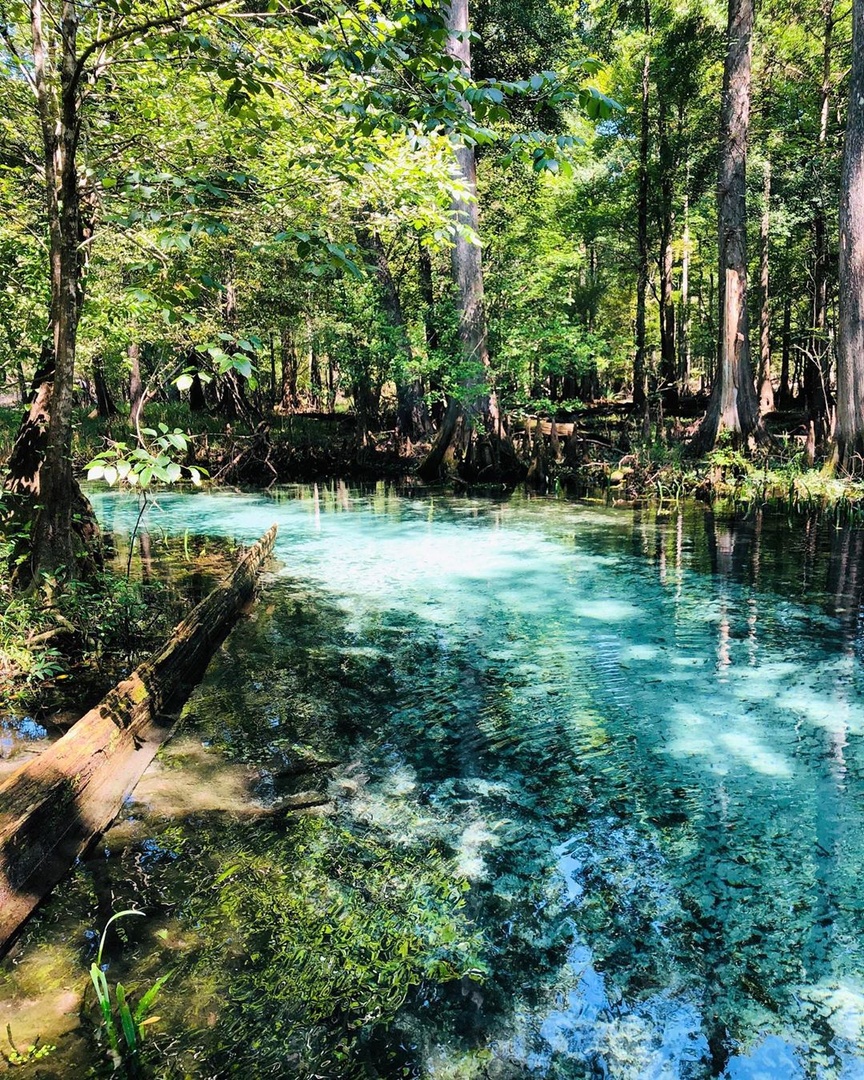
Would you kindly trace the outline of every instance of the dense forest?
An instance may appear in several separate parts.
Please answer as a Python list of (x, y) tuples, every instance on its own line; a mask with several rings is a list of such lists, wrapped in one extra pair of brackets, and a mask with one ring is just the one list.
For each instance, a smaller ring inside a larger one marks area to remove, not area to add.
[[(573, 6), (532, 4), (306, 6), (294, 9), (215, 2), (168, 9), (129, 5), (8, 6), (3, 26), (2, 253), (6, 286), (0, 298), (0, 353), (8, 403), (30, 404), (8, 462), (4, 506), (23, 575), (84, 559), (89, 536), (70, 458), (73, 425), (81, 410), (129, 417), (129, 436), (115, 423), (90, 474), (135, 484), (197, 478), (213, 463), (193, 445), (207, 429), (242, 430), (257, 443), (236, 451), (271, 479), (287, 474), (269, 459), (270, 429), (280, 416), (351, 414), (350, 447), (360, 459), (387, 431), (411, 470), (430, 481), (454, 471), (470, 480), (549, 480), (556, 459), (582, 463), (592, 414), (617, 413), (616, 448), (672, 438), (699, 456), (719, 445), (770, 449), (804, 464), (857, 473), (864, 429), (861, 49), (852, 46), (864, 15), (833, 3), (770, 6), (653, 3)], [(151, 403), (177, 405), (162, 436), (146, 417)]]

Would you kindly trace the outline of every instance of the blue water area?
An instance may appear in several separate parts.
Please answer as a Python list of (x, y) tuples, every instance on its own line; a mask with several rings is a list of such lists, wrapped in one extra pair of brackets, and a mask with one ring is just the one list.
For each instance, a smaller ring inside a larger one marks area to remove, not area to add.
[[(455, 873), (469, 882), (467, 909), (481, 936), (485, 975), (447, 996), (406, 1000), (394, 1027), (415, 1076), (780, 1080), (864, 1078), (864, 766), (860, 532), (751, 516), (733, 522), (699, 508), (618, 510), (551, 499), (453, 498), (331, 485), (261, 494), (165, 494), (144, 519), (151, 536), (193, 534), (253, 542), (273, 521), (279, 525), (276, 568), (267, 575), (257, 617), (236, 629), (193, 702), (189, 714), (203, 740), (258, 768), (260, 798), (280, 799), (289, 745), (299, 732), (320, 758), (339, 762), (321, 782), (337, 819), (350, 829), (374, 828), (395, 849), (425, 843), (447, 853)], [(109, 494), (95, 500), (105, 526), (129, 531), (139, 511), (135, 499)]]

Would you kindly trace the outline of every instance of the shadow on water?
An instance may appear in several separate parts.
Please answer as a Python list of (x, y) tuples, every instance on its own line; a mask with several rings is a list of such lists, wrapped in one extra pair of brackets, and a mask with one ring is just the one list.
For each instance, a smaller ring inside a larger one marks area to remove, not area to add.
[[(162, 782), (141, 787), (126, 819), (29, 933), (30, 947), (83, 938), (114, 907), (141, 904), (153, 915), (114, 964), (146, 979), (176, 966), (156, 1048), (163, 1075), (349, 1076), (512, 1077), (727, 1080), (851, 1080), (864, 1059), (864, 955), (861, 948), (864, 775), (859, 644), (861, 532), (790, 531), (773, 519), (721, 520), (703, 512), (604, 511), (545, 501), (404, 500), (385, 490), (362, 494), (335, 487), (286, 493), (282, 501), (247, 495), (166, 499), (164, 529), (249, 539), (278, 508), (284, 569), (271, 579), (253, 616), (235, 631), (187, 708), (183, 739), (161, 760)], [(234, 770), (233, 794), (197, 810), (165, 799), (165, 789), (216, 788), (219, 770)]]

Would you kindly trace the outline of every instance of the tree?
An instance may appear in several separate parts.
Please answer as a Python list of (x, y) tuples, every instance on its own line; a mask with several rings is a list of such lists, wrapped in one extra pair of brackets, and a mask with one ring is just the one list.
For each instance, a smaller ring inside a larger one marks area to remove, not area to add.
[[(813, 424), (815, 441), (822, 444), (826, 433), (824, 429), (829, 403), (826, 387), (828, 379), (828, 362), (829, 235), (825, 202), (817, 188), (816, 203), (813, 218), (813, 294), (810, 353), (805, 362), (804, 375), (804, 395), (809, 420)], [(825, 170), (832, 82), (832, 60), (833, 32), (835, 24), (834, 0), (822, 0), (821, 11), (824, 26), (822, 67), (820, 83), (818, 142), (816, 157), (820, 174)]]
[(842, 173), (839, 224), (840, 241), (839, 284), (837, 415), (835, 461), (843, 471), (859, 474), (864, 466), (864, 0), (853, 0), (852, 14), (853, 26), (852, 65), (850, 74), (848, 110)]
[(651, 31), (651, 17), (650, 0), (643, 0), (643, 28), (645, 36), (645, 43), (641, 74), (638, 174), (637, 225), (638, 262), (636, 296), (635, 347), (633, 387), (633, 403), (635, 408), (641, 411), (647, 407), (647, 384), (646, 304), (650, 267), (648, 237), (649, 199), (650, 99)]
[[(512, 447), (494, 388), (489, 385), (490, 368), (484, 299), (482, 252), (479, 242), (479, 212), (476, 194), (476, 159), (473, 145), (461, 139), (454, 148), (457, 169), (465, 190), (454, 199), (453, 210), (457, 228), (452, 250), (452, 272), (455, 289), (462, 357), (465, 373), (461, 379), (461, 394), (450, 397), (437, 438), (419, 471), (424, 479), (436, 479), (446, 456), (459, 442), (466, 453), (473, 449), (478, 427), (483, 431), (483, 451), (478, 470), (486, 473), (492, 466), (498, 475), (522, 471)], [(454, 0), (447, 9), (448, 51), (457, 60), (464, 78), (470, 79), (471, 62), (468, 0)]]
[(19, 579), (26, 582), (39, 573), (63, 571), (70, 575), (98, 560), (96, 521), (73, 476), (70, 449), (77, 335), (83, 305), (85, 273), (96, 217), (96, 193), (91, 179), (80, 173), (78, 158), (86, 107), (95, 85), (108, 69), (112, 52), (154, 30), (178, 27), (191, 15), (217, 7), (223, 0), (209, 0), (165, 14), (145, 14), (136, 19), (118, 13), (114, 19), (98, 20), (88, 41), (79, 43), (81, 19), (74, 0), (65, 0), (53, 6), (44, 0), (31, 0), (29, 11), (29, 41), (22, 23), (3, 26), (2, 37), (20, 75), (32, 92), (41, 140), (40, 170), (44, 180), (44, 206), (49, 242), (49, 336), (43, 362), (34, 384), (30, 408), (23, 421), (10, 462), (6, 485), (13, 535), (19, 540), (14, 558)]
[[(107, 6), (106, 13), (76, 6), (76, 0), (31, 0), (29, 8), (15, 7), (2, 20), (7, 65), (15, 67), (15, 81), (30, 88), (41, 145), (38, 154), (20, 154), (22, 164), (42, 172), (50, 252), (49, 338), (29, 411), (21, 426), (5, 486), (6, 526), (18, 541), (14, 559), (22, 582), (43, 572), (81, 573), (93, 564), (96, 523), (77, 487), (70, 460), (76, 346), (83, 305), (86, 272), (98, 214), (109, 185), (100, 183), (105, 164), (94, 161), (92, 146), (104, 137), (113, 141), (107, 156), (114, 159), (130, 146), (119, 129), (129, 103), (147, 102), (150, 89), (159, 85), (159, 70), (181, 61), (191, 86), (199, 77), (197, 96), (214, 98), (213, 83), (226, 85), (223, 105), (226, 122), (243, 120), (245, 149), (258, 158), (265, 122), (255, 105), (258, 96), (301, 102), (318, 121), (320, 140), (350, 159), (352, 155), (340, 128), (353, 127), (378, 154), (373, 137), (380, 130), (404, 139), (403, 131), (434, 131), (443, 119), (454, 127), (453, 93), (437, 65), (444, 29), (422, 0), (392, 20), (375, 4), (323, 13), (315, 24), (303, 13), (279, 9), (232, 22), (232, 0), (204, 0), (166, 10), (152, 8), (146, 0)], [(192, 206), (202, 208), (211, 228), (220, 202), (246, 181), (223, 183), (222, 178), (236, 176), (228, 138), (226, 168), (195, 182), (201, 193), (188, 196), (183, 177), (169, 176), (146, 183), (138, 172), (135, 183), (145, 203), (176, 180)], [(352, 269), (343, 248), (322, 237), (329, 258)], [(200, 222), (188, 222), (177, 249), (186, 250)], [(282, 123), (278, 105), (265, 126), (271, 131)], [(415, 71), (410, 79), (390, 77), (413, 63)], [(153, 208), (144, 212), (157, 221), (162, 210)], [(362, 162), (353, 154), (355, 172), (362, 175)]]
[(721, 106), (720, 156), (718, 186), (719, 254), (719, 275), (718, 280), (720, 336), (717, 369), (709, 406), (693, 442), (694, 449), (705, 450), (714, 446), (720, 433), (728, 431), (739, 444), (752, 437), (762, 442), (767, 437), (761, 422), (750, 357), (747, 282), (746, 164), (751, 92), (752, 39), (754, 11), (753, 0), (729, 0), (726, 55)]

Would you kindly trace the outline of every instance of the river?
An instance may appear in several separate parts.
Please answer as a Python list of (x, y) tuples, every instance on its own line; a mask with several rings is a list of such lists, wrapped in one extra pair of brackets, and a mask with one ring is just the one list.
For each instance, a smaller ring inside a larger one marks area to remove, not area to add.
[[(0, 1020), (27, 1001), (31, 1024), (45, 984), (45, 1010), (77, 1015), (95, 938), (110, 912), (133, 905), (145, 911), (113, 946), (108, 975), (142, 987), (169, 970), (151, 1040), (152, 1075), (210, 1077), (608, 1078), (612, 1080), (857, 1080), (864, 1077), (864, 701), (861, 531), (752, 514), (734, 521), (697, 506), (619, 509), (552, 498), (462, 498), (334, 484), (257, 493), (162, 494), (143, 520), (155, 559), (189, 536), (248, 543), (278, 522), (276, 557), (253, 615), (236, 628), (187, 706), (180, 731), (131, 799), (120, 822), (46, 906), (0, 977)], [(74, 1020), (35, 1075), (88, 1075), (95, 1063), (91, 1032)], [(127, 535), (139, 511), (135, 498), (108, 493), (94, 497), (104, 527)]]

